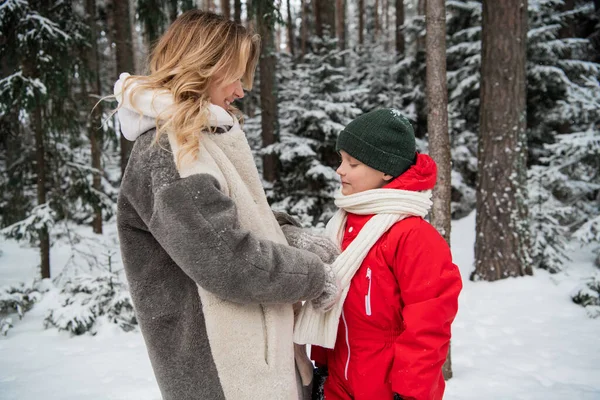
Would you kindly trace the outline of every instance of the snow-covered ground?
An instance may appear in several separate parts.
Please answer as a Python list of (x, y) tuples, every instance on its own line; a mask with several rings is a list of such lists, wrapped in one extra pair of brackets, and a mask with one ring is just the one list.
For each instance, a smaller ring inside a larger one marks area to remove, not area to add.
[[(550, 400), (600, 400), (600, 319), (589, 319), (583, 308), (571, 302), (569, 295), (582, 280), (596, 272), (592, 264), (593, 256), (589, 249), (577, 249), (572, 253), (573, 263), (565, 273), (553, 275), (538, 270), (534, 277), (511, 279), (493, 283), (468, 281), (468, 276), (472, 268), (474, 235), (474, 214), (453, 223), (453, 255), (463, 274), (464, 288), (460, 300), (460, 309), (453, 331), (452, 352), (454, 376), (447, 384), (445, 400), (491, 399)], [(125, 333), (111, 325), (100, 326), (95, 336), (70, 337), (67, 333), (43, 329), (43, 320), (47, 309), (56, 304), (57, 294), (51, 290), (21, 321), (14, 319), (14, 327), (0, 341), (0, 398), (4, 400), (71, 399), (104, 400), (108, 399), (149, 400), (160, 399), (160, 394), (152, 373), (140, 332)], [(18, 247), (14, 242), (0, 239), (0, 285), (30, 280), (36, 275), (37, 251)], [(53, 247), (52, 260), (57, 274), (68, 258), (68, 250)]]

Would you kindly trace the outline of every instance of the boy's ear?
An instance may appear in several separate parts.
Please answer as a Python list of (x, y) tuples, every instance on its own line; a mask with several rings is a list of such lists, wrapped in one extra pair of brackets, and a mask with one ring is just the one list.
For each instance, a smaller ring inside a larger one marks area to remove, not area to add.
[(386, 181), (389, 181), (393, 179), (394, 177), (392, 175), (384, 174), (383, 178), (385, 182)]

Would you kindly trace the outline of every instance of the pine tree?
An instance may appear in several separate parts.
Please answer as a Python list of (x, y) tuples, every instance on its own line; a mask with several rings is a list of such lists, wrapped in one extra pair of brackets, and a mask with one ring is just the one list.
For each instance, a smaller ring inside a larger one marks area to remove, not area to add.
[(347, 123), (362, 112), (353, 101), (353, 93), (346, 90), (344, 85), (348, 71), (341, 63), (342, 54), (336, 47), (336, 41), (325, 34), (325, 39), (314, 38), (316, 52), (307, 54), (303, 62), (293, 67), (291, 61), (282, 59), (279, 72), (280, 92), (280, 122), (281, 142), (265, 150), (277, 153), (281, 163), (280, 177), (268, 194), (274, 208), (299, 216), (303, 223), (316, 225), (327, 221), (333, 212), (333, 197), (339, 186), (339, 181), (335, 172), (338, 162), (338, 156), (335, 150), (335, 142), (339, 133)]
[[(9, 73), (0, 82), (0, 117), (14, 122), (9, 125), (9, 138), (19, 135), (20, 143), (10, 140), (10, 144), (18, 153), (20, 158), (0, 157), (11, 162), (2, 172), (0, 180), (0, 192), (19, 195), (23, 200), (21, 221), (2, 219), (3, 233), (14, 238), (28, 240), (40, 247), (42, 278), (50, 277), (49, 251), (52, 238), (61, 232), (55, 226), (62, 221), (73, 221), (81, 223), (91, 223), (99, 208), (112, 212), (113, 203), (111, 198), (94, 187), (89, 138), (83, 127), (90, 110), (80, 110), (81, 89), (79, 75), (86, 74), (85, 65), (79, 57), (83, 52), (89, 32), (83, 21), (83, 15), (73, 12), (72, 1), (58, 1), (52, 2), (9, 0), (0, 5), (0, 33), (11, 45), (0, 47), (0, 58), (5, 61)], [(25, 179), (15, 181), (13, 173)]]
[[(593, 123), (598, 121), (597, 107), (594, 102), (594, 78), (600, 74), (599, 65), (591, 61), (595, 55), (589, 49), (589, 38), (570, 38), (560, 34), (561, 28), (570, 25), (594, 24), (593, 4), (589, 1), (576, 1), (572, 10), (561, 12), (555, 10), (564, 2), (555, 0), (530, 0), (528, 4), (529, 21), (527, 47), (527, 131), (529, 175), (528, 179), (533, 261), (535, 266), (557, 272), (566, 260), (566, 245), (584, 217), (579, 211), (588, 210), (587, 217), (591, 218), (599, 212), (592, 213), (595, 195), (593, 178), (586, 178), (588, 183), (582, 182), (575, 172), (565, 175), (555, 173), (557, 160), (552, 161), (555, 167), (550, 167), (550, 158), (557, 150), (553, 145), (568, 142), (572, 134), (574, 140), (583, 132), (594, 132)], [(449, 107), (455, 176), (465, 183), (464, 189), (473, 188), (477, 172), (474, 162), (476, 151), (476, 134), (478, 130), (479, 90), (481, 55), (481, 1), (448, 0), (448, 65)], [(588, 186), (586, 195), (567, 186)], [(461, 190), (459, 194), (471, 198), (469, 192)], [(590, 157), (583, 157), (584, 163), (589, 163)]]

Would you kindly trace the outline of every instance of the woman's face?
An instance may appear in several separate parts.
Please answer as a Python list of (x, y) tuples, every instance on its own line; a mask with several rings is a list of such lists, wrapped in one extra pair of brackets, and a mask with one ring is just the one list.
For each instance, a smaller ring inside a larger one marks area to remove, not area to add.
[(342, 195), (349, 195), (365, 191), (382, 187), (392, 179), (392, 176), (376, 170), (372, 168), (352, 157), (346, 152), (342, 150), (340, 151), (341, 163), (335, 172), (340, 176), (342, 184)]
[(208, 90), (209, 99), (211, 103), (228, 110), (231, 103), (237, 99), (240, 99), (244, 97), (244, 91), (241, 83), (241, 79), (238, 79), (230, 83), (225, 83), (222, 79), (222, 77), (217, 74), (209, 85)]

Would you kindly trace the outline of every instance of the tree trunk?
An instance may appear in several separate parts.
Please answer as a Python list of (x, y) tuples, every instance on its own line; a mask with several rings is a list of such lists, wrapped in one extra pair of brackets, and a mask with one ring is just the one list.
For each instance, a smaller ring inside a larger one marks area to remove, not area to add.
[[(259, 62), (260, 92), (262, 140), (263, 148), (269, 146), (277, 141), (277, 109), (275, 80), (276, 62), (274, 39), (274, 16), (262, 17), (267, 13), (274, 13), (265, 4), (266, 0), (255, 0), (258, 4), (256, 5), (257, 15), (256, 20), (258, 31), (262, 39), (261, 53)], [(266, 181), (273, 182), (277, 179), (278, 160), (275, 154), (271, 154), (262, 156), (263, 164), (263, 176)]]
[(231, 19), (230, 0), (221, 0), (221, 11), (223, 16), (228, 19)]
[(326, 0), (312, 0), (313, 10), (314, 19), (315, 23), (315, 31), (317, 35), (318, 36), (322, 38), (323, 36), (323, 28), (322, 15), (320, 9), (320, 3), (321, 3)]
[(295, 55), (294, 36), (294, 27), (291, 8), (290, 5), (290, 0), (286, 0), (287, 14), (287, 35), (288, 49), (289, 53), (293, 56)]
[[(450, 246), (451, 226), (451, 156), (447, 108), (448, 104), (446, 72), (446, 34), (445, 11), (445, 0), (431, 0), (427, 1), (426, 18), (426, 86), (428, 110), (428, 119), (427, 119), (430, 155), (437, 164), (437, 180), (433, 192), (433, 203), (430, 221)], [(450, 349), (443, 367), (443, 375), (446, 380), (452, 377)]]
[[(46, 171), (45, 156), (44, 133), (42, 123), (42, 111), (39, 104), (32, 113), (33, 121), (33, 126), (35, 130), (36, 154), (37, 193), (38, 206), (46, 203)], [(42, 279), (46, 278), (50, 278), (50, 247), (49, 232), (45, 226), (39, 232), (41, 267), (41, 273)]]
[(358, 37), (359, 37), (358, 42), (360, 47), (364, 45), (364, 0), (359, 0), (358, 3), (358, 13), (359, 19), (358, 28), (359, 32)]
[(239, 24), (241, 24), (241, 19), (242, 5), (241, 0), (234, 0), (234, 20)]
[[(92, 110), (87, 122), (87, 127), (91, 148), (92, 168), (94, 169), (92, 186), (97, 193), (102, 192), (101, 181), (101, 173), (102, 169), (101, 162), (102, 135), (101, 122), (102, 107), (101, 104), (96, 105), (101, 96), (99, 70), (99, 65), (96, 18), (96, 0), (86, 0), (85, 5), (87, 17), (87, 22), (90, 29), (90, 46), (87, 52), (87, 66), (89, 73), (89, 78), (87, 83), (90, 91), (86, 90), (88, 97), (88, 109)], [(92, 224), (94, 233), (101, 234), (103, 229), (102, 210), (99, 204), (94, 204), (94, 218)]]
[(333, 30), (335, 27), (335, 2), (332, 0), (313, 0), (313, 5), (315, 17), (315, 28), (317, 35), (321, 38), (323, 38), (326, 30), (329, 37), (333, 37)]
[[(135, 71), (133, 46), (132, 39), (132, 33), (129, 12), (129, 0), (113, 0), (114, 24), (116, 51), (116, 68), (118, 73), (127, 72), (131, 73)], [(125, 139), (123, 135), (120, 135), (120, 145), (121, 173), (124, 174), (132, 147), (132, 143)]]
[(405, 46), (404, 31), (403, 27), (404, 23), (404, 4), (403, 0), (396, 0), (395, 3), (396, 20), (395, 33), (395, 38), (396, 54), (398, 57), (402, 56), (403, 58), (405, 51)]
[(477, 207), (476, 222), (475, 267), (470, 279), (492, 281), (505, 278), (532, 274), (530, 254), (526, 186), (526, 65), (527, 0), (485, 0), (483, 4), (480, 127), (478, 155)]
[(306, 54), (306, 50), (308, 38), (308, 22), (309, 14), (307, 2), (309, 0), (301, 0), (302, 23), (301, 30), (301, 54), (303, 58)]
[[(427, 0), (418, 0), (417, 10), (417, 14), (420, 16), (425, 16), (426, 14), (426, 10)], [(416, 40), (417, 44), (417, 53), (423, 51), (425, 51), (425, 46), (426, 38), (422, 36), (418, 36)]]
[(375, 4), (373, 8), (374, 28), (374, 33), (373, 42), (376, 43), (379, 39), (381, 31), (379, 12), (379, 0), (375, 0)]
[(346, 7), (345, 0), (336, 0), (336, 35), (338, 42), (338, 50), (345, 50), (345, 9)]
[[(247, 22), (247, 28), (253, 31), (254, 31), (254, 27), (255, 25), (254, 23), (253, 6), (252, 4), (253, 0), (246, 0), (246, 6), (247, 16), (246, 14)], [(258, 1), (260, 0), (255, 0)]]
[[(31, 124), (34, 131), (36, 154), (36, 167), (35, 167), (37, 187), (37, 200), (38, 206), (46, 203), (46, 170), (44, 130), (43, 125), (42, 105), (37, 98), (36, 106), (31, 112)], [(42, 279), (50, 278), (50, 245), (48, 229), (45, 226), (38, 230), (40, 257), (41, 275)], [(31, 60), (24, 62), (22, 66), (24, 74), (28, 79), (37, 79), (39, 74), (36, 67)]]
[(382, 7), (382, 14), (383, 28), (382, 33), (383, 31), (383, 37), (384, 51), (387, 53), (389, 50), (389, 0), (383, 0)]
[(167, 2), (167, 6), (169, 13), (169, 21), (170, 23), (174, 22), (178, 15), (178, 0), (170, 0)]

